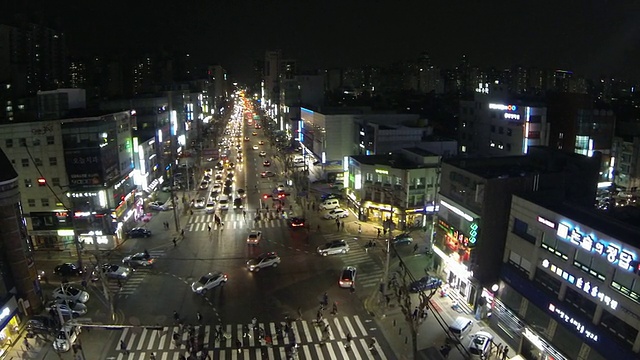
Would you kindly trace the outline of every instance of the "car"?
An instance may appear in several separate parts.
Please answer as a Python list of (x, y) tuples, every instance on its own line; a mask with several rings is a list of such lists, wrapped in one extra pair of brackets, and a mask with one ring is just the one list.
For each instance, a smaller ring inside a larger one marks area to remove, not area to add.
[(357, 272), (356, 267), (352, 266), (346, 266), (343, 270), (338, 283), (341, 288), (348, 288), (355, 287), (355, 281)]
[(427, 275), (418, 280), (417, 280), (410, 284), (409, 289), (412, 292), (416, 293), (422, 291), (436, 289), (440, 287), (443, 281), (435, 277), (429, 276)]
[(293, 217), (288, 220), (289, 226), (295, 228), (300, 227), (304, 227), (305, 223), (305, 219), (303, 218), (297, 217)]
[(217, 191), (212, 191), (209, 196), (209, 202), (216, 201), (217, 201), (219, 196), (219, 192)]
[(207, 181), (202, 181), (200, 184), (199, 188), (202, 190), (206, 190), (208, 188), (209, 184), (209, 182)]
[(105, 264), (100, 268), (105, 276), (110, 279), (127, 279), (130, 275), (132, 273), (132, 269), (128, 268), (128, 267), (110, 264)]
[(216, 183), (221, 182), (223, 180), (223, 176), (221, 172), (220, 174), (216, 174), (215, 177), (215, 179)]
[(78, 317), (87, 314), (87, 308), (85, 304), (77, 302), (69, 302), (51, 301), (44, 307), (48, 311), (55, 311), (56, 313), (60, 313), (64, 318), (65, 316)]
[(271, 166), (271, 162), (267, 160), (266, 159), (263, 163), (263, 166), (267, 167)]
[(238, 195), (238, 196), (243, 198), (246, 197), (246, 193), (245, 190), (240, 188), (241, 189), (237, 189), (236, 191)]
[(61, 352), (66, 352), (70, 350), (76, 341), (81, 331), (81, 328), (82, 327), (70, 324), (65, 324), (58, 332), (53, 342), (53, 347), (56, 351)]
[(412, 243), (413, 242), (413, 238), (407, 233), (403, 233), (396, 236), (392, 239), (392, 244), (397, 245), (407, 245)]
[(66, 285), (65, 287), (64, 285), (61, 287), (57, 287), (52, 293), (52, 297), (57, 300), (66, 301), (85, 303), (89, 300), (90, 296), (88, 292), (84, 291), (72, 286)]
[(267, 267), (271, 267), (275, 268), (280, 264), (281, 260), (279, 256), (278, 256), (276, 252), (269, 252), (260, 255), (256, 258), (247, 261), (247, 267), (249, 271), (256, 272), (263, 268)]
[(233, 190), (231, 186), (225, 186), (223, 190), (223, 194), (229, 196), (233, 191)]
[(234, 209), (242, 209), (244, 207), (242, 198), (236, 197), (233, 202)]
[(141, 266), (145, 267), (150, 266), (155, 262), (155, 258), (152, 258), (148, 253), (142, 252), (134, 254), (126, 256), (122, 259), (122, 263), (128, 266)]
[(151, 236), (152, 232), (149, 230), (144, 228), (138, 227), (134, 228), (133, 228), (127, 232), (128, 236), (132, 238), (147, 238)]
[(65, 277), (72, 276), (77, 276), (82, 275), (83, 271), (81, 268), (74, 263), (64, 263), (59, 265), (54, 268), (54, 274)]
[(257, 136), (257, 132), (252, 132), (252, 136)]
[(345, 218), (349, 216), (349, 214), (347, 210), (339, 208), (338, 208), (331, 210), (322, 216), (325, 219), (332, 219)]
[(205, 210), (207, 214), (211, 214), (215, 212), (215, 208), (216, 204), (211, 198), (210, 200), (206, 205)]
[(203, 177), (203, 181), (206, 182), (210, 183), (211, 179), (211, 176), (207, 174), (206, 173)]
[(318, 247), (317, 250), (318, 254), (325, 256), (335, 254), (343, 254), (347, 253), (350, 249), (349, 245), (347, 244), (345, 240), (335, 240), (327, 243)]
[(267, 154), (266, 151), (260, 151), (259, 156), (262, 157), (266, 157)]
[(247, 237), (247, 244), (252, 245), (258, 245), (260, 242), (262, 238), (262, 232), (257, 230), (251, 230)]
[(279, 192), (284, 192), (285, 190), (285, 185), (283, 184), (279, 184), (276, 186), (276, 190)]
[(329, 193), (327, 194), (323, 194), (321, 197), (321, 201), (324, 201), (330, 199), (334, 199), (343, 200), (343, 196), (341, 194)]
[(206, 201), (204, 197), (198, 197), (194, 202), (194, 208), (199, 209), (201, 209), (205, 207), (206, 203)]
[(48, 316), (44, 315), (36, 315), (27, 321), (27, 331), (31, 333), (50, 333), (57, 328), (57, 321)]
[(174, 184), (174, 186), (171, 186), (167, 185), (162, 187), (161, 190), (162, 192), (166, 192), (177, 191), (181, 189), (181, 186), (178, 184)]
[(265, 142), (262, 140), (261, 140), (257, 143), (260, 145), (264, 145)]
[(245, 137), (244, 140), (245, 141), (250, 141), (250, 138), (249, 137)]
[(275, 176), (275, 173), (274, 173), (270, 171), (264, 171), (266, 172), (262, 172), (261, 175), (262, 178), (266, 178)]
[(225, 187), (231, 187), (233, 184), (233, 180), (231, 179), (227, 179), (224, 184)]
[(232, 180), (234, 177), (234, 173), (232, 172), (228, 172), (226, 176), (228, 180), (226, 181)]
[(191, 287), (193, 292), (198, 294), (202, 294), (209, 290), (221, 285), (223, 286), (228, 280), (228, 275), (220, 272), (211, 272), (204, 275), (197, 281), (192, 283)]
[(229, 208), (229, 200), (227, 196), (226, 195), (220, 199), (218, 203), (218, 208), (221, 210), (228, 210)]
[(484, 331), (480, 331), (470, 336), (470, 342), (468, 348), (468, 350), (471, 355), (471, 359), (484, 359), (488, 358), (488, 357), (493, 339), (493, 335)]
[(151, 210), (163, 211), (168, 210), (168, 207), (164, 205), (164, 204), (157, 201), (153, 201), (155, 202), (150, 202), (148, 205)]
[(259, 148), (259, 146), (257, 145), (253, 145), (252, 148), (254, 150), (258, 150)]
[(217, 193), (221, 192), (222, 188), (222, 184), (221, 183), (217, 183), (213, 185), (212, 192), (219, 192)]
[(204, 170), (204, 174), (207, 175), (211, 176), (213, 173), (213, 169), (211, 168), (207, 168)]

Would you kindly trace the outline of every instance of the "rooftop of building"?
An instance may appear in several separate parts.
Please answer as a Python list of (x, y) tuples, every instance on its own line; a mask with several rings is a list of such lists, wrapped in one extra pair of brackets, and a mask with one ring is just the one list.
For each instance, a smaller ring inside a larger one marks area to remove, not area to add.
[[(351, 158), (361, 164), (375, 166), (388, 166), (392, 168), (409, 170), (410, 169), (426, 168), (431, 166), (430, 165), (413, 162), (400, 153), (391, 153), (393, 154), (369, 155), (352, 155)], [(438, 156), (429, 152), (426, 156)], [(411, 151), (418, 148), (412, 148), (408, 151)], [(420, 151), (425, 152), (425, 150), (417, 149)]]
[(438, 156), (438, 155), (430, 151), (417, 147), (411, 147), (407, 148), (403, 148), (403, 150), (411, 152), (424, 157), (431, 156)]
[(519, 197), (532, 202), (563, 216), (580, 223), (615, 239), (636, 247), (640, 247), (640, 239), (637, 237), (640, 232), (640, 209), (633, 207), (627, 207), (616, 209), (610, 212), (580, 206), (568, 201), (558, 201), (558, 195), (552, 192), (527, 192), (529, 193), (518, 194)]
[(443, 159), (443, 164), (448, 164), (467, 171), (485, 179), (489, 179), (515, 177), (520, 177), (535, 174), (554, 173), (562, 171), (571, 163), (576, 164), (582, 163), (591, 159), (579, 154), (570, 153), (542, 146), (529, 147), (529, 153), (524, 155), (507, 156), (497, 157), (454, 157)]

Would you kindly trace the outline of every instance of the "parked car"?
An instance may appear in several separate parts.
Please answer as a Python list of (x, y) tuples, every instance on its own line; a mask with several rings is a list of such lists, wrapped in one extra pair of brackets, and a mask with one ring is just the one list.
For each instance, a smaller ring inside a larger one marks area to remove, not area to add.
[(343, 254), (347, 253), (350, 249), (348, 244), (343, 240), (336, 240), (327, 243), (318, 247), (317, 250), (318, 254), (325, 256), (335, 254)]
[(143, 228), (139, 227), (129, 230), (128, 233), (129, 237), (134, 238), (138, 238), (149, 237), (153, 234), (150, 230)]
[(355, 281), (357, 272), (356, 267), (352, 266), (346, 266), (343, 270), (339, 280), (339, 286), (342, 288), (348, 288), (355, 287)]
[(61, 314), (66, 317), (72, 316), (73, 317), (78, 317), (87, 314), (87, 308), (85, 304), (77, 302), (69, 302), (51, 301), (46, 305), (45, 310), (50, 311), (52, 310)]
[(410, 284), (409, 290), (414, 293), (416, 292), (435, 289), (441, 286), (442, 282), (440, 279), (430, 276), (425, 276), (420, 279)]
[(256, 272), (265, 267), (276, 267), (280, 264), (281, 260), (279, 256), (278, 256), (276, 252), (269, 252), (260, 255), (256, 258), (247, 261), (247, 267), (249, 271)]
[(28, 332), (35, 333), (50, 333), (56, 329), (58, 325), (56, 320), (51, 318), (50, 316), (42, 315), (36, 315), (29, 319), (26, 326)]
[(64, 263), (59, 265), (54, 268), (54, 274), (65, 277), (72, 276), (78, 276), (82, 274), (83, 273), (83, 269), (82, 269), (74, 263)]
[(214, 272), (203, 275), (198, 281), (192, 283), (191, 287), (193, 292), (198, 294), (202, 294), (209, 290), (214, 288), (220, 285), (224, 285), (228, 280), (228, 275), (220, 272)]
[(58, 300), (85, 303), (89, 300), (90, 296), (88, 292), (84, 291), (72, 286), (66, 285), (67, 286), (58, 287), (52, 291), (52, 297)]
[(396, 236), (392, 239), (392, 244), (397, 245), (405, 245), (410, 244), (413, 242), (413, 238), (407, 233), (403, 233)]
[(470, 336), (470, 342), (468, 348), (470, 354), (472, 359), (484, 359), (488, 358), (488, 357), (493, 339), (493, 335), (484, 331), (480, 331)]
[(76, 341), (81, 331), (81, 328), (82, 327), (70, 324), (65, 324), (59, 331), (53, 343), (54, 349), (59, 352), (65, 352), (70, 350), (72, 346)]
[(148, 205), (151, 210), (163, 211), (168, 210), (168, 206), (164, 206), (166, 205), (157, 201), (153, 201), (155, 202), (150, 202)]
[(322, 216), (325, 219), (332, 219), (345, 218), (349, 216), (349, 214), (347, 210), (341, 208), (338, 208), (331, 210)]
[(327, 194), (323, 194), (321, 197), (321, 201), (324, 201), (330, 199), (334, 199), (343, 200), (343, 196), (341, 194), (329, 193)]

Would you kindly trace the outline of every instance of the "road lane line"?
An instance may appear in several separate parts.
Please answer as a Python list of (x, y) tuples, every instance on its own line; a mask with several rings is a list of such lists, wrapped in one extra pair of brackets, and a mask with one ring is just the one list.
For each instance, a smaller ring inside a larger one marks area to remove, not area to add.
[(377, 341), (376, 342), (374, 345), (374, 348), (376, 351), (378, 359), (382, 360), (386, 360), (387, 358), (383, 350)]
[(207, 344), (209, 343), (210, 331), (211, 326), (210, 325), (206, 325), (204, 328), (205, 330), (204, 343)]
[(272, 337), (272, 341), (273, 345), (278, 345), (277, 332), (276, 333), (275, 323), (271, 322), (269, 324), (269, 333), (270, 333)]
[(346, 335), (343, 331), (338, 319), (338, 317), (337, 317), (335, 318), (334, 319), (334, 323), (336, 327), (338, 330), (338, 337), (339, 339), (343, 339), (347, 336)]
[(128, 351), (132, 349), (135, 341), (136, 335), (135, 333), (132, 333), (128, 343), (126, 344), (126, 348)]
[(308, 325), (306, 321), (301, 321), (300, 324), (301, 322), (303, 333), (304, 333), (307, 340), (307, 341), (311, 342), (313, 341), (309, 329)]
[(361, 336), (368, 336), (368, 334), (360, 319), (358, 315), (356, 315), (355, 314), (354, 319), (358, 327), (363, 335)]
[(352, 326), (350, 321), (349, 318), (345, 317), (343, 317), (345, 323), (349, 331), (349, 335), (350, 333), (354, 338), (358, 337), (358, 334), (357, 334)]
[(120, 338), (116, 345), (115, 351), (116, 350), (121, 350), (120, 348), (120, 344), (126, 337), (128, 333), (130, 328), (125, 328), (122, 333)]

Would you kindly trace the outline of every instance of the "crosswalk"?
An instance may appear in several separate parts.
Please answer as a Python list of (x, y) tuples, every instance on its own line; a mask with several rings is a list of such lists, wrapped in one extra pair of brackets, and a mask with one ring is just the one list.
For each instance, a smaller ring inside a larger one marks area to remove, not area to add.
[[(228, 213), (223, 213), (221, 220), (225, 229), (241, 229), (254, 228), (259, 229), (283, 227), (287, 226), (286, 220), (282, 218), (263, 218), (259, 220), (254, 220), (253, 216), (247, 214), (246, 217), (241, 213), (226, 212)], [(212, 230), (217, 230), (221, 227), (216, 224), (214, 214), (195, 214), (190, 217), (185, 228), (188, 232), (203, 231), (209, 231), (209, 225)]]
[(350, 249), (348, 253), (337, 255), (343, 262), (345, 266), (355, 266), (357, 270), (356, 287), (369, 288), (374, 286), (378, 286), (383, 275), (383, 268), (376, 262), (372, 258), (367, 252), (364, 246), (363, 240), (359, 240), (358, 238), (344, 234), (338, 233), (326, 234), (324, 236), (327, 242), (337, 240), (345, 240), (349, 245)]
[[(137, 267), (131, 274), (128, 279), (119, 281), (110, 278), (107, 283), (110, 293), (116, 296), (125, 298), (134, 293), (145, 278), (153, 269), (146, 267)], [(152, 250), (148, 253), (154, 258), (162, 258), (165, 254), (165, 250)], [(113, 264), (119, 264), (120, 260), (113, 260)]]
[[(288, 334), (284, 329), (285, 323), (258, 323), (253, 327), (248, 324), (226, 325), (222, 327), (222, 340), (216, 336), (217, 327), (210, 325), (197, 325), (191, 334), (186, 331), (181, 331), (179, 326), (165, 327), (160, 330), (129, 328), (124, 329), (112, 350), (109, 359), (120, 360), (130, 360), (147, 359), (152, 351), (158, 360), (178, 360), (181, 355), (188, 355), (185, 344), (191, 341), (196, 344), (196, 349), (201, 357), (205, 352), (212, 359), (267, 359), (272, 360), (289, 359), (286, 354), (293, 344), (298, 344), (297, 359), (387, 359), (387, 355), (369, 331), (359, 316), (332, 316), (319, 325), (315, 321), (297, 320), (292, 322)], [(267, 335), (272, 338), (271, 345), (265, 343), (264, 339)], [(346, 344), (347, 333), (352, 339), (347, 349)], [(236, 345), (238, 339), (243, 343), (239, 351)], [(128, 353), (122, 350), (122, 341), (126, 346)], [(265, 336), (258, 336), (261, 331)]]

